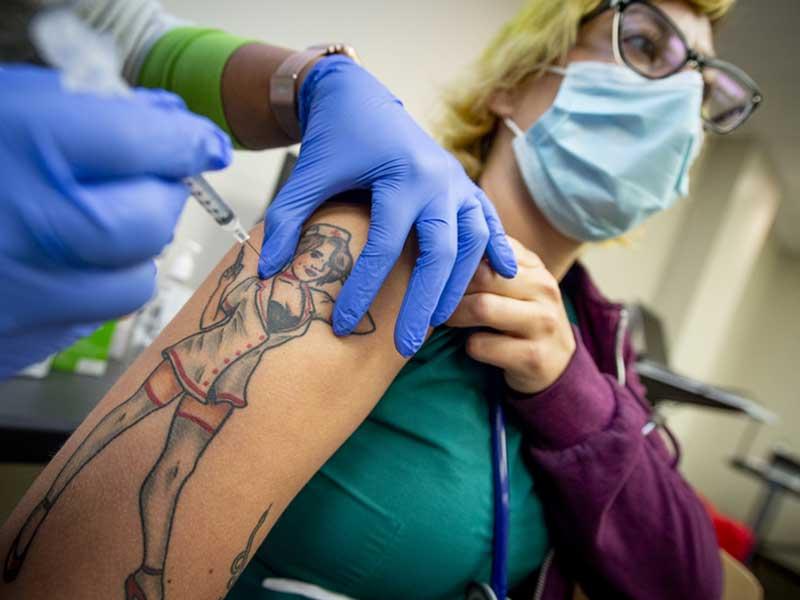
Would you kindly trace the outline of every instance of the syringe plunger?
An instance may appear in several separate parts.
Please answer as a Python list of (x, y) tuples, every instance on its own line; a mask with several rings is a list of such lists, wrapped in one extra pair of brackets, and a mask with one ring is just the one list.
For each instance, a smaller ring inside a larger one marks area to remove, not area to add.
[[(89, 92), (112, 96), (132, 94), (129, 87), (119, 74), (119, 61), (113, 41), (110, 37), (96, 34), (67, 7), (56, 7), (39, 12), (31, 24), (31, 37), (40, 55), (52, 66), (60, 69), (65, 86), (72, 91)], [(244, 243), (249, 237), (246, 230), (242, 227), (231, 208), (201, 175), (183, 179), (191, 193), (219, 225), (232, 232), (239, 243)]]

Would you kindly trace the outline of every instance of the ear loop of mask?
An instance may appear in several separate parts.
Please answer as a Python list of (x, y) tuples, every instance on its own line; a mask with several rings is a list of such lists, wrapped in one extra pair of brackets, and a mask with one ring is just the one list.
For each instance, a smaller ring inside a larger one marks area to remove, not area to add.
[(517, 137), (524, 137), (525, 135), (519, 126), (509, 117), (504, 117), (503, 121), (512, 133)]
[[(503, 121), (505, 124), (514, 135), (518, 137), (524, 137), (525, 134), (522, 130), (510, 117), (504, 117)], [(568, 74), (566, 68), (555, 65), (548, 65), (544, 67), (544, 71), (564, 77)]]

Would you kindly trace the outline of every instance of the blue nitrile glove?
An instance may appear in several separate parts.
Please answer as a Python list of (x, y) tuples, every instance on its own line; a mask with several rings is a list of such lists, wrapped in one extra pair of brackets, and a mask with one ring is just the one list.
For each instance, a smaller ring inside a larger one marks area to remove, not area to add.
[(436, 326), (446, 321), (456, 308), (485, 250), (495, 271), (509, 278), (516, 273), (516, 262), (493, 206), (453, 157), (442, 149), (417, 125), (394, 96), (370, 74), (348, 58), (337, 56), (322, 59), (314, 66), (304, 82), (299, 95), (299, 117), (303, 133), (301, 151), (294, 172), (267, 211), (264, 247), (258, 269), (262, 277), (272, 276), (292, 258), (302, 226), (318, 206), (331, 197), (349, 189), (370, 189), (372, 193), (371, 220), (367, 243), (338, 298), (333, 317), (333, 331), (338, 335), (349, 334), (362, 318), (402, 250), (412, 225), (416, 229), (420, 251), (396, 325), (395, 342), (400, 353), (408, 357), (420, 347), (429, 325)]
[(174, 228), (188, 193), (180, 178), (207, 170), (223, 168), (232, 158), (229, 138), (208, 120), (189, 113), (177, 97), (164, 92), (138, 91), (128, 97), (105, 98), (65, 91), (55, 70), (21, 65), (0, 65), (0, 327), (0, 379), (68, 344), (104, 320), (132, 312), (148, 300), (154, 291), (154, 258), (172, 238)]

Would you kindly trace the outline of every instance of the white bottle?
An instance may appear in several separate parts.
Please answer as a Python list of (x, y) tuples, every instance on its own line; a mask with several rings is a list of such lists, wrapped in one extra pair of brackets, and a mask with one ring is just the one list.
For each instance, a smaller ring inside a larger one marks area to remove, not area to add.
[(30, 365), (16, 374), (16, 376), (40, 379), (46, 377), (49, 373), (51, 364), (55, 355), (50, 355), (49, 357), (39, 362)]
[(155, 297), (140, 310), (132, 336), (132, 345), (136, 348), (143, 348), (149, 346), (166, 326), (176, 315), (193, 294), (194, 290), (190, 283), (195, 267), (195, 256), (202, 251), (202, 246), (196, 242), (190, 240), (177, 244), (174, 248), (175, 255), (168, 262), (164, 273), (159, 279), (159, 284)]
[(201, 252), (202, 248), (197, 242), (190, 240), (182, 244), (181, 250), (171, 262), (164, 285), (159, 294), (161, 298), (160, 324), (159, 333), (174, 318), (193, 294), (194, 289), (190, 284), (195, 268), (195, 256)]

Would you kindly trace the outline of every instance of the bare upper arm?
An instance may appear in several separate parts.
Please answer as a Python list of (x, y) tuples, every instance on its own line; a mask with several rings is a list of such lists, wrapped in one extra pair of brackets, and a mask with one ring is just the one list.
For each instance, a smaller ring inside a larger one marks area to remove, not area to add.
[[(328, 323), (309, 315), (307, 288), (322, 271), (333, 277), (317, 255), (305, 257), (279, 294), (267, 279), (244, 293), (225, 320), (201, 332), (199, 319), (224, 270), (236, 260), (238, 247), (229, 252), (171, 324), (118, 381), (34, 483), (0, 533), (0, 548), (8, 572), (8, 558), (24, 558), (13, 582), (0, 583), (0, 598), (121, 597), (129, 574), (142, 585), (154, 583), (141, 572), (143, 560), (150, 571), (164, 569), (160, 577), (169, 598), (216, 599), (224, 595), (235, 558), (242, 553), (253, 532), (250, 550), (254, 550), (294, 495), (366, 417), (404, 363), (393, 344), (394, 323), (414, 258), (407, 249), (370, 310), (371, 325), (358, 328), (364, 335), (336, 338)], [(333, 204), (320, 210), (308, 224), (324, 240), (314, 248), (328, 258), (335, 249), (356, 258), (367, 237), (368, 208)], [(256, 273), (257, 256), (248, 249), (243, 258), (243, 268), (230, 288)], [(339, 254), (334, 266), (339, 269), (349, 261)], [(253, 244), (260, 248), (261, 230), (253, 234)]]

